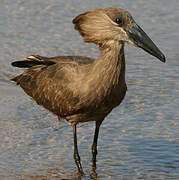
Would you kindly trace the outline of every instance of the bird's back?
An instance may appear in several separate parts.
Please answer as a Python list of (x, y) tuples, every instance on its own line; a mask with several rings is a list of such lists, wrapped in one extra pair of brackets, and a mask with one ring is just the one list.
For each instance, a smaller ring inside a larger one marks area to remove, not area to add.
[(40, 105), (44, 106), (48, 110), (61, 117), (64, 117), (72, 114), (80, 108), (75, 106), (78, 100), (79, 93), (75, 95), (75, 91), (71, 91), (71, 87), (77, 79), (78, 74), (82, 77), (82, 68), (78, 68), (90, 64), (95, 60), (87, 57), (75, 56), (60, 56), (50, 58), (39, 56), (32, 55), (22, 61), (16, 61), (11, 64), (14, 66), (24, 68), (29, 68), (21, 74), (11, 79), (23, 88), (22, 89)]

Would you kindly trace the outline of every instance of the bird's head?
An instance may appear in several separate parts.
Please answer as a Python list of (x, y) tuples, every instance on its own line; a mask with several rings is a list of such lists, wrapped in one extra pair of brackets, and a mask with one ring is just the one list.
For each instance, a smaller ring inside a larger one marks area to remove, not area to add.
[(78, 30), (82, 37), (84, 38), (85, 42), (92, 42), (97, 44), (102, 47), (107, 45), (108, 46), (112, 45), (115, 41), (123, 43), (126, 42), (134, 46), (139, 47), (156, 57), (163, 62), (165, 62), (165, 57), (163, 54), (157, 47), (153, 42), (147, 35), (136, 23), (129, 12), (119, 8), (103, 8), (99, 9), (91, 10), (89, 11), (79, 15), (72, 20), (74, 21), (72, 21), (74, 25), (76, 30)]

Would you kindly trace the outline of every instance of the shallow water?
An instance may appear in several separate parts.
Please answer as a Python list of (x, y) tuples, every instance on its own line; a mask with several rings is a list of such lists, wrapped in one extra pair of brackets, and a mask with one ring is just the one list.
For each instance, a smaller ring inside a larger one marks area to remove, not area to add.
[[(74, 1), (70, 0), (61, 1), (55, 0), (48, 1), (38, 0), (11, 0), (0, 0), (0, 64), (0, 180), (31, 179), (48, 179), (52, 180), (61, 179), (80, 179), (76, 172), (76, 167), (73, 158), (73, 147), (72, 128), (63, 120), (60, 124), (56, 117), (52, 115), (27, 97), (22, 90), (8, 80), (13, 75), (22, 72), (21, 70), (11, 67), (10, 63), (14, 60), (20, 60), (31, 54), (38, 54), (46, 56), (67, 55), (87, 55), (91, 57), (96, 57), (99, 53), (96, 47), (91, 44), (84, 44), (81, 38), (73, 28), (71, 21), (74, 16), (89, 9), (112, 6), (127, 9), (131, 12), (136, 21), (149, 35), (165, 54), (167, 58), (167, 64), (162, 63), (142, 50), (126, 45), (127, 76), (128, 91), (125, 99), (120, 106), (115, 109), (104, 121), (100, 131), (97, 162), (97, 179), (179, 179), (179, 74), (179, 38), (178, 34), (179, 26), (179, 0), (158, 0), (160, 1), (150, 0), (146, 1), (140, 0), (119, 0), (121, 1), (111, 0), (90, 1), (78, 0)], [(91, 147), (94, 129), (94, 123), (85, 123), (78, 126), (79, 149), (84, 169), (86, 175), (81, 179), (92, 179), (91, 174)]]

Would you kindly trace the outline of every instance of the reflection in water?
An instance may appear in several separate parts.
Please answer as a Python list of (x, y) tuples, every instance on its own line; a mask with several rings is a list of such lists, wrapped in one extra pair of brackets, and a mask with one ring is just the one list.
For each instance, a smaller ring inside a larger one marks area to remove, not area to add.
[[(67, 180), (72, 179), (79, 180), (83, 180), (88, 179), (97, 180), (98, 178), (97, 174), (95, 170), (90, 171), (90, 169), (88, 173), (83, 175), (83, 176), (79, 173), (77, 171), (72, 174), (72, 173), (70, 174), (69, 172), (65, 172), (64, 170), (56, 168), (51, 168), (53, 169), (49, 169), (43, 172), (37, 172), (33, 173), (33, 175), (28, 174), (24, 175), (24, 177), (22, 178), (29, 180), (37, 180), (41, 179), (40, 180), (44, 179), (44, 180), (48, 179), (52, 180), (52, 179), (56, 180), (60, 179)], [(87, 175), (88, 174), (90, 175)]]

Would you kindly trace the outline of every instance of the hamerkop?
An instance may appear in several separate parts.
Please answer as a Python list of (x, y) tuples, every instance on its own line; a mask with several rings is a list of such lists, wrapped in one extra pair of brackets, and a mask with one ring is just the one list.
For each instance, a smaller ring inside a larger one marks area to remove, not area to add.
[(96, 167), (97, 144), (99, 129), (101, 124), (104, 119), (112, 110), (114, 108), (120, 104), (126, 94), (127, 88), (125, 80), (125, 67), (124, 44), (126, 42), (133, 46), (139, 47), (156, 57), (161, 61), (165, 63), (165, 57), (162, 53), (147, 35), (136, 23), (128, 11), (118, 8), (102, 8), (89, 11), (79, 15), (72, 20), (75, 28), (84, 39), (85, 42), (91, 42), (97, 44), (99, 47), (100, 53), (99, 57), (95, 59), (79, 56), (72, 56), (44, 57), (37, 55), (32, 55), (26, 58), (22, 61), (16, 61), (12, 63), (13, 66), (21, 68), (29, 68), (21, 74), (11, 79), (14, 81), (31, 97), (40, 105), (47, 109), (54, 114), (58, 116), (59, 120), (63, 118), (69, 122), (73, 128), (74, 142), (74, 159), (79, 172), (83, 173), (77, 146), (77, 134), (76, 125), (82, 122), (95, 121), (96, 125), (92, 147), (92, 163), (94, 169)]

